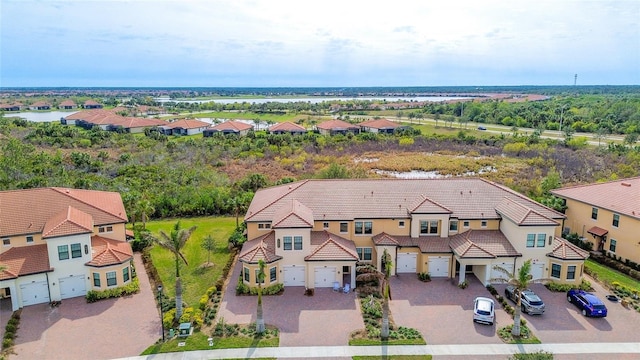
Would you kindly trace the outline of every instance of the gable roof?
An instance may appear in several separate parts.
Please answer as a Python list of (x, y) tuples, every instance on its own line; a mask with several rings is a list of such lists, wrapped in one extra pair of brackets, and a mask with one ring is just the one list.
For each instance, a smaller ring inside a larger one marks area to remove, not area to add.
[(241, 251), (239, 255), (239, 260), (242, 262), (255, 264), (262, 260), (266, 263), (270, 263), (282, 259), (282, 257), (275, 254), (275, 231), (270, 231), (270, 232), (257, 238), (248, 241), (243, 244)]
[(70, 100), (66, 100), (62, 101), (59, 105), (60, 106), (76, 106), (76, 103), (74, 101)]
[(127, 222), (127, 215), (119, 193), (102, 191), (49, 187), (51, 188), (41, 188), (21, 190), (0, 191), (0, 236), (9, 236), (42, 233), (47, 222), (55, 216), (67, 210), (70, 206), (91, 216), (94, 226)]
[(487, 258), (508, 257), (521, 256), (500, 230), (469, 230), (465, 232), (455, 235), (450, 238), (450, 246), (453, 252), (460, 257), (465, 258)]
[(229, 130), (237, 132), (248, 130), (253, 128), (253, 126), (249, 124), (243, 122), (237, 121), (227, 121), (222, 123), (221, 123), (211, 127), (212, 130), (222, 131)]
[(343, 260), (348, 261), (356, 261), (359, 259), (354, 242), (326, 231), (320, 231), (315, 233), (314, 236), (316, 240), (323, 237), (327, 239), (312, 251), (309, 255), (305, 257), (305, 261), (339, 261)]
[(635, 177), (610, 182), (582, 185), (562, 188), (550, 191), (553, 194), (562, 198), (575, 200), (580, 202), (638, 219), (640, 219), (640, 177)]
[(132, 259), (133, 257), (133, 252), (130, 244), (125, 241), (121, 241), (102, 237), (95, 235), (91, 237), (92, 255), (92, 260), (86, 263), (87, 266), (100, 267), (121, 264)]
[(428, 198), (424, 194), (420, 194), (416, 202), (409, 207), (409, 211), (412, 213), (429, 214), (435, 214), (433, 213), (442, 214), (450, 214), (452, 211), (434, 201)]
[(67, 209), (60, 212), (52, 217), (46, 222), (42, 231), (42, 239), (69, 235), (89, 233), (93, 232), (93, 221), (91, 215), (88, 214), (76, 209), (69, 205)]
[(588, 258), (589, 254), (588, 252), (569, 242), (567, 240), (556, 237), (555, 236), (552, 245), (552, 250), (547, 256), (564, 260), (584, 260)]
[(306, 132), (306, 128), (300, 125), (290, 122), (282, 122), (271, 126), (268, 129), (269, 132), (274, 132), (278, 131), (287, 132)]
[(194, 129), (210, 127), (210, 124), (199, 120), (191, 119), (180, 119), (173, 122), (164, 124), (163, 127), (172, 129), (176, 128), (189, 129)]
[(496, 211), (497, 213), (506, 217), (520, 226), (548, 226), (559, 225), (558, 222), (543, 215), (529, 207), (505, 197), (496, 207)]
[(283, 206), (274, 214), (274, 219), (271, 228), (289, 228), (312, 227), (314, 222), (313, 215), (310, 209), (295, 199), (292, 199), (290, 203)]
[(7, 267), (5, 270), (0, 272), (0, 280), (4, 280), (13, 279), (18, 277), (27, 275), (53, 271), (50, 266), (47, 247), (47, 243), (27, 246), (13, 247), (1, 254), (0, 255), (0, 264)]
[(326, 130), (342, 130), (355, 129), (359, 129), (359, 126), (337, 119), (335, 119), (331, 120), (325, 121), (315, 126), (319, 129)]
[(394, 129), (401, 126), (401, 125), (395, 122), (391, 121), (387, 119), (372, 119), (374, 120), (370, 120), (359, 123), (359, 126), (362, 127), (372, 128), (379, 129)]

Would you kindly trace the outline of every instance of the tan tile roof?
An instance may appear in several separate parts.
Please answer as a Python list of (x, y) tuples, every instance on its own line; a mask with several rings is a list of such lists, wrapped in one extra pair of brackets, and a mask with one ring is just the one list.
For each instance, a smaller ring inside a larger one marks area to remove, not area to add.
[(76, 106), (76, 103), (74, 101), (70, 100), (66, 100), (62, 101), (59, 105), (62, 106)]
[(311, 210), (316, 221), (350, 221), (356, 219), (410, 219), (410, 209), (418, 203), (423, 195), (433, 203), (451, 211), (451, 216), (460, 219), (501, 219), (494, 208), (506, 197), (517, 203), (525, 205), (543, 216), (554, 219), (563, 219), (563, 215), (505, 187), (480, 178), (450, 178), (446, 179), (354, 179), (306, 180), (265, 189), (257, 190), (245, 216), (246, 221), (273, 221), (275, 212), (284, 204), (296, 200), (303, 204)]
[(283, 131), (286, 132), (306, 132), (306, 130), (303, 126), (290, 122), (282, 122), (271, 126), (268, 129), (269, 132)]
[(266, 263), (270, 263), (282, 259), (282, 257), (275, 254), (275, 232), (272, 231), (255, 239), (245, 242), (239, 255), (239, 261), (256, 265), (261, 259)]
[(88, 214), (93, 218), (94, 226), (109, 224), (126, 223), (127, 218), (120, 194), (116, 192), (111, 192), (61, 188), (39, 188), (35, 189), (4, 191), (0, 191), (0, 236), (10, 236), (42, 233), (47, 221), (59, 213), (67, 210), (69, 206)]
[(84, 103), (85, 107), (87, 105), (101, 105), (101, 104), (93, 100), (86, 100)]
[(150, 127), (163, 126), (167, 124), (165, 120), (149, 118), (127, 117), (122, 117), (118, 119), (110, 119), (113, 120), (110, 124), (116, 126), (121, 126), (126, 129), (137, 128), (145, 128)]
[(418, 245), (422, 253), (452, 253), (450, 242), (450, 238), (430, 237), (422, 237), (420, 238), (414, 239), (414, 243)]
[(189, 129), (194, 129), (205, 128), (210, 127), (210, 124), (199, 120), (191, 119), (181, 119), (168, 123), (164, 123), (163, 127), (172, 129), (176, 128)]
[(608, 232), (608, 230), (595, 226), (594, 226), (587, 230), (588, 234), (589, 233), (600, 237), (606, 235)]
[(362, 122), (358, 124), (361, 127), (365, 127), (379, 129), (390, 129), (388, 128), (394, 129), (401, 126), (401, 125), (395, 122), (391, 121), (387, 119), (372, 119), (374, 120), (370, 120)]
[(338, 130), (359, 129), (359, 126), (337, 119), (332, 119), (334, 120), (325, 121), (315, 126), (319, 129), (328, 130)]
[(452, 211), (432, 200), (428, 198), (421, 193), (416, 202), (409, 207), (409, 209), (412, 213), (427, 214), (450, 214)]
[(240, 132), (246, 130), (252, 129), (253, 127), (252, 125), (238, 121), (228, 121), (221, 123), (214, 126), (211, 129), (219, 131), (230, 130), (237, 131), (235, 132)]
[(521, 203), (518, 203), (507, 197), (505, 197), (496, 207), (496, 212), (501, 215), (507, 217), (515, 223), (522, 226), (547, 226), (560, 225), (560, 223), (543, 215), (529, 207)]
[(295, 199), (292, 199), (276, 211), (271, 228), (289, 228), (312, 227), (314, 222), (313, 215), (310, 209)]
[(129, 242), (105, 238), (95, 235), (91, 237), (92, 255), (92, 260), (86, 263), (87, 266), (100, 267), (121, 264), (132, 259), (133, 257), (133, 252)]
[(313, 237), (317, 240), (323, 238), (326, 240), (314, 249), (311, 254), (305, 257), (305, 261), (334, 261), (355, 260), (359, 259), (354, 242), (326, 231), (318, 231)]
[(93, 233), (93, 221), (92, 216), (70, 206), (67, 209), (60, 212), (49, 219), (45, 224), (42, 233), (42, 239), (77, 234)]
[(577, 246), (564, 239), (554, 237), (552, 245), (552, 250), (547, 256), (564, 260), (584, 260), (588, 258), (589, 254), (587, 251), (583, 250)]
[(498, 230), (471, 230), (455, 235), (450, 238), (450, 246), (455, 254), (463, 258), (487, 258), (506, 257), (521, 256), (504, 235)]
[(0, 264), (7, 267), (4, 271), (0, 272), (0, 280), (5, 280), (27, 275), (53, 271), (50, 266), (47, 247), (47, 244), (34, 245), (17, 247), (13, 247), (0, 255)]
[(379, 246), (384, 245), (398, 246), (399, 242), (392, 236), (384, 232), (371, 237), (374, 244)]
[(552, 190), (551, 193), (559, 197), (576, 200), (599, 208), (605, 209), (637, 219), (640, 219), (640, 177), (631, 178), (608, 182), (575, 186)]
[(51, 106), (51, 104), (47, 102), (43, 101), (38, 101), (34, 103), (30, 106), (38, 107), (47, 106)]

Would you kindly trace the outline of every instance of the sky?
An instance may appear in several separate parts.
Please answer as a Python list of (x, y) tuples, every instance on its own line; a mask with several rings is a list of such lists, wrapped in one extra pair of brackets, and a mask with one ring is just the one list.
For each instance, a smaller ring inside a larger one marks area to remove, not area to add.
[(0, 0), (0, 87), (75, 87), (285, 87), (573, 85), (575, 80), (577, 85), (640, 85), (640, 0), (477, 0), (473, 1), (453, 0), (248, 0), (170, 1), (160, 0), (56, 1)]

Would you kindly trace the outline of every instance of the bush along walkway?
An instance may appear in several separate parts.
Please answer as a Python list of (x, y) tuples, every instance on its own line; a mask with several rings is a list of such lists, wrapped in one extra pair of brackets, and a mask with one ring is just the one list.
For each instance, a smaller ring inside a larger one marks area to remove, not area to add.
[[(527, 326), (527, 321), (521, 317), (520, 320), (520, 337), (516, 338), (511, 334), (513, 324), (508, 325), (497, 330), (498, 335), (502, 341), (508, 344), (540, 344), (540, 341)], [(486, 288), (500, 304), (509, 315), (514, 320), (515, 308), (508, 303), (505, 297), (500, 295), (496, 289), (491, 285), (487, 285)]]

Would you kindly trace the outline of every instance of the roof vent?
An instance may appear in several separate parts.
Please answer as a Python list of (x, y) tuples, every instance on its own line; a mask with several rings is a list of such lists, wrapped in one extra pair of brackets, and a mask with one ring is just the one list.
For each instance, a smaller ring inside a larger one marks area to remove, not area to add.
[(622, 182), (621, 185), (627, 187), (631, 187), (631, 183), (626, 182)]

